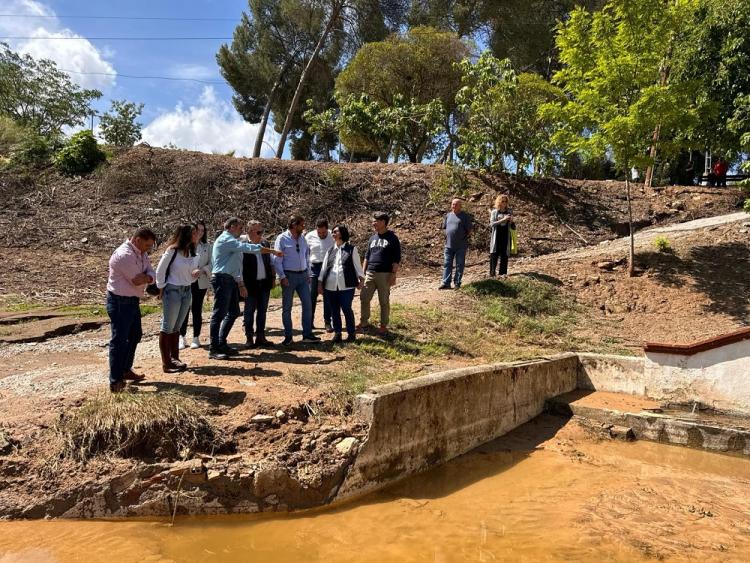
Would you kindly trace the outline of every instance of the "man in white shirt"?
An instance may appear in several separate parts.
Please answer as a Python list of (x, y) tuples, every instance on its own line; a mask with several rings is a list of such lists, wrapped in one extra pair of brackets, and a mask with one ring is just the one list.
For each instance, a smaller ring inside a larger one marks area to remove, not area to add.
[[(244, 307), (243, 324), (246, 337), (246, 347), (270, 347), (274, 344), (267, 340), (265, 336), (266, 315), (270, 297), (270, 293), (275, 284), (275, 275), (273, 266), (269, 254), (244, 254), (242, 275), (247, 294), (244, 300)], [(249, 242), (266, 247), (270, 246), (263, 238), (263, 226), (258, 220), (249, 220), (246, 226), (247, 235), (243, 235)]]
[[(329, 232), (329, 225), (328, 220), (324, 218), (320, 218), (316, 224), (316, 230), (308, 232), (305, 236), (310, 252), (310, 276), (311, 298), (311, 309), (314, 329), (314, 320), (318, 296), (318, 284), (322, 263), (327, 251), (333, 247), (334, 243), (333, 239)], [(330, 307), (324, 294), (323, 296), (323, 313), (325, 328), (327, 332), (332, 332), (331, 317)]]

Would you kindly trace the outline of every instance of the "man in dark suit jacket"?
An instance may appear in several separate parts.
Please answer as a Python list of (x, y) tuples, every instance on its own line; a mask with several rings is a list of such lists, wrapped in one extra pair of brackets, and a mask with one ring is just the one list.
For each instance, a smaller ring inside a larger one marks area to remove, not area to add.
[[(265, 332), (266, 315), (270, 297), (270, 293), (275, 283), (275, 274), (273, 265), (269, 254), (252, 254), (246, 253), (243, 257), (243, 279), (247, 293), (244, 309), (244, 326), (247, 347), (261, 347), (274, 346), (265, 337)], [(246, 226), (248, 239), (251, 243), (269, 247), (268, 243), (262, 239), (263, 227), (258, 221), (250, 220)]]

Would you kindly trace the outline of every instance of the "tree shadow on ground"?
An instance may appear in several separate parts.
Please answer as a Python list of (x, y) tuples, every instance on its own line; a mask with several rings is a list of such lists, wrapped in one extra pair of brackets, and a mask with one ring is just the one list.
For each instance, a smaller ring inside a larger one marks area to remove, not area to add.
[(651, 272), (656, 280), (660, 283), (672, 287), (683, 287), (686, 282), (684, 275), (689, 273), (690, 263), (671, 252), (663, 252), (650, 251), (637, 253), (635, 260), (637, 265)]
[(246, 377), (250, 376), (267, 377), (278, 377), (283, 375), (283, 372), (271, 369), (265, 369), (257, 366), (249, 367), (243, 367), (214, 364), (210, 365), (192, 367), (188, 370), (193, 374), (207, 376), (229, 376)]
[(524, 272), (522, 273), (518, 273), (510, 274), (508, 278), (512, 278), (518, 276), (525, 276), (534, 280), (547, 283), (558, 287), (562, 287), (563, 283), (560, 279), (550, 275), (538, 272)]
[(692, 278), (695, 289), (709, 298), (711, 302), (704, 307), (707, 312), (725, 314), (739, 321), (746, 323), (750, 321), (750, 301), (747, 295), (748, 286), (747, 271), (750, 260), (750, 245), (738, 242), (727, 242), (715, 245), (705, 245), (692, 248), (685, 259), (674, 254), (651, 252), (638, 254), (636, 259), (639, 265), (648, 268), (659, 282), (672, 287), (683, 287)]
[[(304, 351), (304, 348), (300, 347), (299, 351), (293, 348), (285, 349), (278, 349), (274, 351), (265, 350), (259, 353), (252, 355), (243, 355), (237, 356), (229, 360), (235, 362), (239, 361), (261, 363), (281, 363), (299, 365), (326, 365), (345, 359), (341, 357), (326, 358), (318, 355), (300, 355), (295, 352)], [(333, 347), (323, 343), (316, 345), (316, 350), (332, 351)]]
[(170, 391), (177, 391), (203, 401), (207, 402), (213, 406), (224, 406), (233, 408), (243, 403), (246, 397), (246, 393), (242, 391), (232, 391), (228, 392), (217, 386), (189, 384), (158, 381), (146, 381), (138, 383), (132, 384), (140, 388), (147, 388), (151, 387), (156, 388), (157, 392)]

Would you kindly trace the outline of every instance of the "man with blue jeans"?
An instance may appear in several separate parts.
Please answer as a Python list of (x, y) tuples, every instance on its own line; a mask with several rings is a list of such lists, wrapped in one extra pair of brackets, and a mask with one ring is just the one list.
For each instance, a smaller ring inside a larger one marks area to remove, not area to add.
[(111, 337), (109, 345), (109, 381), (110, 391), (114, 393), (121, 392), (125, 387), (125, 380), (142, 381), (145, 377), (132, 371), (137, 346), (142, 336), (141, 314), (138, 302), (147, 284), (155, 283), (156, 275), (151, 265), (148, 253), (154, 245), (156, 237), (151, 229), (139, 228), (130, 239), (125, 241), (112, 255), (109, 262), (106, 308), (111, 321)]
[(284, 256), (274, 262), (277, 276), (282, 287), (282, 318), (285, 338), (281, 345), (288, 346), (293, 342), (292, 335), (292, 321), (291, 312), (293, 303), (294, 293), (298, 294), (302, 308), (302, 322), (303, 342), (317, 342), (321, 339), (312, 333), (312, 317), (309, 278), (309, 249), (305, 239), (302, 235), (305, 226), (304, 219), (298, 215), (292, 215), (288, 223), (288, 229), (277, 237), (274, 248)]
[(238, 240), (243, 228), (243, 222), (234, 216), (225, 222), (224, 231), (215, 241), (212, 252), (213, 264), (211, 283), (214, 293), (214, 306), (210, 324), (210, 338), (209, 359), (225, 359), (229, 356), (238, 354), (237, 350), (227, 345), (227, 339), (235, 320), (240, 315), (239, 300), (247, 298), (247, 291), (244, 284), (242, 273), (243, 253), (284, 255), (283, 253), (251, 243)]
[(453, 263), (455, 259), (455, 275), (453, 279), (455, 288), (460, 288), (465, 265), (465, 259), (472, 227), (471, 219), (462, 209), (462, 200), (456, 198), (451, 201), (451, 211), (444, 217), (442, 228), (446, 236), (446, 242), (444, 250), (444, 268), (442, 282), (439, 289), (450, 289), (453, 270)]

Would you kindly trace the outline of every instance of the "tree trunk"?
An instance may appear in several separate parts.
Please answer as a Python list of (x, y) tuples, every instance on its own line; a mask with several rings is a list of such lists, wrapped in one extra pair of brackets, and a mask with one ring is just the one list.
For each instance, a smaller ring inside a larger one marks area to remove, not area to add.
[(657, 152), (657, 147), (660, 134), (660, 125), (657, 125), (654, 130), (652, 137), (652, 141), (650, 149), (649, 156), (654, 162), (648, 166), (645, 174), (644, 181), (644, 187), (650, 188), (652, 185), (653, 176), (655, 164), (655, 160)]
[(291, 128), (293, 117), (299, 104), (303, 88), (315, 60), (322, 49), (324, 44), (334, 25), (343, 7), (343, 2), (337, 1), (332, 4), (330, 17), (323, 32), (320, 37), (312, 54), (300, 77), (297, 88), (287, 113), (286, 118), (277, 149), (276, 158), (281, 158), (283, 153), (287, 138)]
[[(628, 276), (633, 277), (635, 273), (634, 258), (634, 240), (633, 223), (632, 210), (631, 197), (630, 182), (628, 174), (626, 173), (625, 181), (626, 185), (629, 231), (629, 244), (628, 267)], [(626, 166), (626, 170), (629, 170), (629, 166)]]
[(256, 158), (260, 157), (261, 150), (264, 136), (273, 101), (283, 78), (288, 69), (291, 64), (291, 60), (282, 67), (282, 68), (268, 96), (268, 98), (260, 124), (255, 143), (252, 157)]

